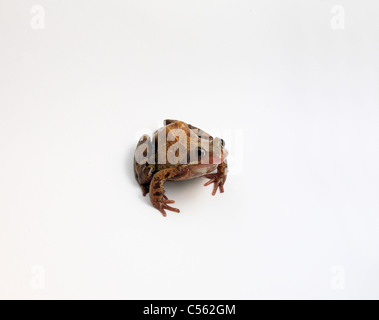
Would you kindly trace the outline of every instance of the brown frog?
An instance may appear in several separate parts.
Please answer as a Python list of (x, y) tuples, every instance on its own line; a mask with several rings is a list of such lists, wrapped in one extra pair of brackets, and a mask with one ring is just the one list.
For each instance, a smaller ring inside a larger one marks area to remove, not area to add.
[[(175, 202), (173, 200), (169, 200), (165, 194), (164, 186), (164, 182), (168, 180), (172, 181), (192, 179), (198, 177), (205, 177), (211, 179), (204, 185), (207, 186), (214, 183), (212, 195), (216, 195), (218, 188), (222, 194), (224, 191), (224, 186), (227, 176), (227, 165), (226, 158), (228, 154), (223, 140), (218, 138), (214, 138), (205, 132), (189, 124), (175, 120), (164, 120), (164, 127), (154, 132), (152, 139), (147, 135), (142, 136), (137, 145), (134, 158), (134, 167), (135, 177), (141, 188), (144, 196), (149, 192), (151, 203), (166, 217), (165, 209), (180, 213), (179, 209), (167, 205)], [(211, 172), (217, 169), (216, 173)]]

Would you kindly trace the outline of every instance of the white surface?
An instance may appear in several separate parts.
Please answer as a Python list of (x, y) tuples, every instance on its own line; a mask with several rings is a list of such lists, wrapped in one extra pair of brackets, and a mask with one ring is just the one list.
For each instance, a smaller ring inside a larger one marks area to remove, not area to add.
[[(38, 2), (0, 0), (0, 298), (153, 298), (157, 299), (350, 298), (379, 298), (379, 234), (379, 168), (379, 109), (378, 105), (379, 73), (379, 5), (377, 1), (176, 1), (70, 1), (42, 0)], [(163, 218), (142, 195), (132, 173), (132, 157), (139, 135), (157, 129), (165, 118), (176, 118), (198, 126), (212, 134), (223, 133), (230, 153), (232, 169), (223, 195), (211, 196), (211, 187), (203, 187), (204, 179), (167, 185), (167, 194), (182, 211)], [(46, 15), (45, 30), (32, 30), (30, 23), (33, 4), (42, 4)], [(331, 27), (333, 5), (342, 5), (345, 10), (345, 28), (337, 31)]]

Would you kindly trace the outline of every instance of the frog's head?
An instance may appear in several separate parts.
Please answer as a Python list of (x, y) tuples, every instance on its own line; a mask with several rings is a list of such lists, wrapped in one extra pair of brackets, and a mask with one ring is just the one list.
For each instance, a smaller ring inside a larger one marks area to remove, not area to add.
[(225, 148), (225, 143), (223, 139), (217, 138), (213, 138), (209, 136), (204, 137), (199, 137), (196, 139), (191, 139), (191, 142), (189, 148), (188, 160), (190, 165), (201, 165), (199, 166), (216, 165), (221, 163), (228, 157), (228, 152)]
[(225, 148), (225, 142), (219, 138), (214, 138), (205, 132), (197, 128), (180, 121), (175, 120), (166, 120), (166, 126), (160, 130), (158, 130), (158, 141), (164, 140), (167, 136), (165, 147), (159, 148), (160, 143), (158, 142), (158, 159), (160, 154), (164, 156), (167, 155), (167, 160), (170, 165), (177, 165), (178, 163), (189, 166), (192, 168), (199, 168), (195, 171), (208, 171), (215, 168), (225, 160), (228, 154), (227, 150)]

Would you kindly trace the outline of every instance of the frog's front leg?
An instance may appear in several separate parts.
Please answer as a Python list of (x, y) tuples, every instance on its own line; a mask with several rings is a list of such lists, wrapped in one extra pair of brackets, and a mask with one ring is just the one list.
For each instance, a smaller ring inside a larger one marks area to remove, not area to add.
[(216, 193), (218, 188), (220, 189), (220, 193), (224, 192), (224, 186), (227, 176), (228, 168), (226, 159), (225, 161), (218, 165), (217, 169), (217, 173), (213, 173), (205, 175), (205, 177), (210, 179), (206, 184), (205, 182), (204, 186), (207, 186), (213, 183), (214, 183), (214, 186), (212, 194), (214, 196)]
[(165, 195), (164, 182), (176, 176), (181, 172), (176, 168), (169, 168), (156, 172), (150, 184), (150, 199), (154, 207), (158, 209), (165, 217), (166, 215), (165, 210), (168, 210), (180, 213), (180, 210), (176, 208), (171, 207), (167, 205), (176, 202), (168, 199)]

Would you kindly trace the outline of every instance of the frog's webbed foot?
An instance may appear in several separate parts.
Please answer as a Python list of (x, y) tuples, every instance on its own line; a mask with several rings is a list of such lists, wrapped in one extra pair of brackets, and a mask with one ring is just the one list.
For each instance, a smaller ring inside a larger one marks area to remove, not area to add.
[(216, 173), (212, 173), (214, 174), (207, 174), (205, 177), (211, 180), (209, 180), (209, 181), (204, 184), (204, 186), (207, 186), (213, 183), (214, 183), (214, 185), (212, 193), (213, 197), (215, 195), (218, 189), (220, 189), (220, 193), (224, 193), (224, 186), (223, 188), (226, 178), (226, 176), (220, 176)]
[(162, 214), (165, 218), (167, 215), (165, 211), (166, 210), (168, 210), (173, 211), (179, 213), (180, 211), (179, 209), (171, 207), (171, 206), (168, 205), (176, 202), (173, 200), (169, 200), (164, 194), (161, 198), (157, 199), (151, 201), (154, 207), (158, 209)]
[(219, 165), (217, 169), (217, 173), (211, 173), (204, 176), (210, 180), (203, 185), (207, 186), (213, 183), (214, 183), (214, 187), (212, 193), (213, 197), (215, 195), (218, 189), (220, 189), (220, 193), (224, 193), (224, 185), (226, 181), (228, 169), (227, 171), (227, 162), (225, 161)]

